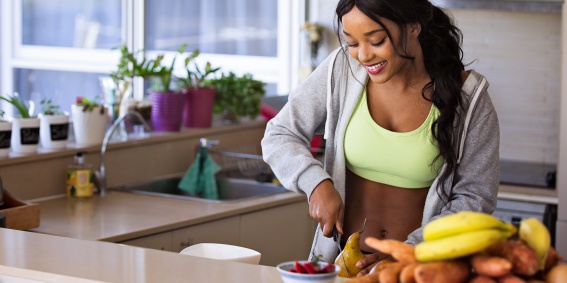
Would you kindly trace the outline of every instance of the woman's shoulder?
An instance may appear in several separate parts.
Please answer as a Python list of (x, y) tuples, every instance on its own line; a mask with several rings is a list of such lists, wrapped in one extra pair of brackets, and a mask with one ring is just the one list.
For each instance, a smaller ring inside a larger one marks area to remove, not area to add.
[(472, 96), (480, 87), (482, 92), (486, 91), (489, 85), (488, 80), (484, 76), (473, 69), (465, 71), (461, 71), (461, 76), (463, 83), (462, 89), (463, 93), (467, 96)]

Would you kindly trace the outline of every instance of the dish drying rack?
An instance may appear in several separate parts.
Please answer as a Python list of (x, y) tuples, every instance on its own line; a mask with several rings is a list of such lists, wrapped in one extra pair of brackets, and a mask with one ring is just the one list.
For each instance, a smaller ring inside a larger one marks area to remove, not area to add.
[(263, 161), (260, 145), (247, 145), (245, 146), (233, 147), (221, 150), (217, 150), (209, 148), (209, 154), (221, 168), (221, 172), (217, 173), (218, 176), (240, 178), (254, 179), (261, 182), (272, 182), (275, 177), (269, 165)]

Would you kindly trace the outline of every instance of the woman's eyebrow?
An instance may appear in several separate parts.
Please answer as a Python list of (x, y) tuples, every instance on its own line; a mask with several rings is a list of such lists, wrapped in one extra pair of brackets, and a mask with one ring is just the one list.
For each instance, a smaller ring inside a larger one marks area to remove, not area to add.
[[(385, 30), (382, 28), (378, 28), (380, 29), (377, 29), (364, 33), (364, 37), (365, 35), (366, 37), (374, 34), (378, 32), (381, 32)], [(343, 29), (343, 33), (347, 36), (352, 36), (349, 33), (344, 30)]]

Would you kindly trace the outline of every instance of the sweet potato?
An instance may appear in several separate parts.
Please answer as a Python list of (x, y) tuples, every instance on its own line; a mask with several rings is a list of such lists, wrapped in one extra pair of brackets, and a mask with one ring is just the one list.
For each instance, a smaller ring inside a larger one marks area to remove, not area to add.
[(394, 262), (388, 259), (386, 259), (379, 262), (373, 267), (369, 273), (378, 273), (386, 267)]
[(472, 256), (470, 260), (472, 266), (475, 272), (480, 275), (484, 275), (490, 277), (501, 277), (507, 274), (509, 274), (512, 268), (512, 265), (510, 261), (504, 258), (495, 256), (491, 256), (487, 254), (483, 253), (477, 253)]
[(406, 265), (417, 262), (417, 260), (414, 253), (403, 252), (401, 251), (396, 250), (392, 252), (391, 256), (397, 261), (402, 263)]
[(545, 278), (547, 283), (563, 283), (567, 282), (567, 263), (560, 263), (555, 266), (547, 273), (546, 278)]
[(544, 269), (546, 274), (548, 272), (563, 259), (558, 253), (555, 249), (554, 247), (550, 247), (546, 260), (545, 267)]
[(414, 274), (417, 283), (460, 283), (465, 281), (470, 276), (470, 267), (467, 262), (460, 260), (452, 260), (448, 261), (443, 261), (423, 263), (416, 267)]
[(395, 262), (390, 264), (389, 264), (382, 269), (379, 273), (378, 275), (380, 283), (398, 283), (399, 274), (404, 266), (405, 265), (399, 262)]
[(530, 277), (537, 273), (539, 269), (537, 255), (534, 250), (527, 246), (523, 240), (518, 240), (512, 239), (504, 242), (500, 242), (492, 245), (487, 248), (486, 251), (489, 255), (501, 257), (508, 259), (512, 265), (512, 273), (522, 276)]
[(492, 277), (481, 275), (479, 275), (469, 280), (468, 283), (497, 283), (496, 279), (490, 278)]
[(416, 283), (414, 272), (417, 266), (421, 264), (422, 263), (416, 262), (404, 266), (401, 271), (399, 277), (399, 282), (402, 283)]
[(379, 279), (378, 278), (378, 274), (376, 273), (371, 273), (365, 275), (352, 278), (341, 281), (344, 283), (380, 283)]
[(500, 277), (498, 283), (526, 283), (526, 281), (519, 277), (512, 274), (510, 274), (503, 277)]
[(371, 237), (367, 237), (365, 241), (367, 245), (383, 253), (391, 255), (394, 251), (403, 252), (413, 254), (415, 251), (415, 246), (411, 245), (398, 240), (390, 239), (379, 240), (379, 239)]

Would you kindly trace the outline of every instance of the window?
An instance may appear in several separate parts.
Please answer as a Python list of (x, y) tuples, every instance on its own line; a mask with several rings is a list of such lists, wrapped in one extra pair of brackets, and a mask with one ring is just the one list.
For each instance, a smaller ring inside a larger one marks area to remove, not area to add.
[[(114, 0), (15, 0), (0, 2), (2, 47), (0, 46), (2, 67), (1, 72), (2, 94), (17, 92), (25, 99), (32, 99), (38, 107), (40, 99), (49, 98), (61, 105), (63, 110), (68, 111), (76, 96), (94, 97), (102, 95), (97, 78), (114, 70), (119, 58), (118, 51), (111, 49), (124, 42), (133, 50), (144, 49), (149, 57), (164, 53), (171, 59), (180, 45), (188, 43), (187, 52), (198, 48), (201, 52), (197, 62), (204, 63), (208, 61), (223, 72), (231, 71), (238, 74), (252, 73), (254, 77), (267, 83), (267, 95), (286, 94), (293, 86), (291, 71), (295, 65), (293, 58), (297, 58), (294, 38), (298, 38), (301, 0)], [(133, 95), (137, 98), (144, 97), (144, 82), (136, 82)], [(183, 73), (181, 62), (177, 62), (174, 74)], [(14, 109), (2, 104), (9, 116)]]

